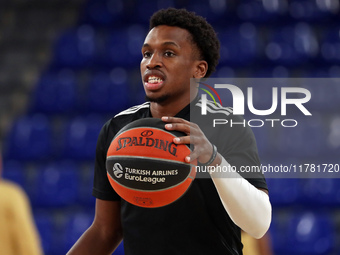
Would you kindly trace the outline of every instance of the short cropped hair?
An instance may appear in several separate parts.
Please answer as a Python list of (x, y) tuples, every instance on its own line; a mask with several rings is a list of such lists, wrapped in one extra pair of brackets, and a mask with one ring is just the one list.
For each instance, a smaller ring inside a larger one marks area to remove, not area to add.
[(208, 65), (208, 69), (205, 77), (209, 77), (216, 69), (220, 56), (220, 43), (216, 33), (212, 26), (202, 17), (193, 12), (190, 12), (185, 9), (168, 8), (160, 10), (153, 14), (150, 20), (150, 30), (157, 26), (161, 25), (174, 26), (185, 29), (191, 34), (194, 43), (197, 47), (199, 51), (200, 56), (200, 60), (205, 60)]

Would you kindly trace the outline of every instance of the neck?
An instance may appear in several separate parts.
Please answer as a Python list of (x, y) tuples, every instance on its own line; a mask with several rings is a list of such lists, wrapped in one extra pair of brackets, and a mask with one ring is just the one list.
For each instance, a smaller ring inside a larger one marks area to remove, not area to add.
[(150, 109), (151, 113), (154, 118), (160, 118), (164, 116), (168, 116), (172, 117), (176, 115), (178, 113), (185, 107), (194, 100), (194, 99), (196, 95), (192, 95), (191, 97), (190, 95), (187, 97), (185, 97), (180, 100), (177, 100), (170, 103), (165, 101), (166, 102), (159, 103), (155, 102), (151, 102)]
[(160, 118), (164, 116), (174, 116), (180, 111), (187, 105), (189, 101), (187, 100), (182, 100), (181, 102), (175, 101), (177, 102), (169, 103), (165, 103), (167, 102), (161, 103), (151, 102), (150, 109), (151, 113), (154, 118)]

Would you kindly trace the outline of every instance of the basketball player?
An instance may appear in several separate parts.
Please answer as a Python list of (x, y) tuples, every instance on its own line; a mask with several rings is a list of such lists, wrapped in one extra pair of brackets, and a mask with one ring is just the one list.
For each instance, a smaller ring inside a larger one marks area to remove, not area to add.
[(138, 119), (147, 117), (162, 118), (166, 129), (182, 131), (188, 135), (173, 140), (178, 144), (194, 144), (193, 153), (186, 158), (187, 163), (197, 158), (201, 165), (222, 166), (227, 167), (231, 165), (236, 167), (260, 164), (253, 134), (248, 127), (234, 129), (222, 127), (212, 133), (204, 133), (205, 125), (212, 118), (232, 118), (236, 121), (241, 121), (240, 117), (233, 116), (230, 112), (211, 114), (201, 118), (201, 123), (193, 123), (189, 121), (191, 111), (200, 112), (200, 100), (195, 96), (197, 89), (190, 87), (190, 78), (200, 78), (207, 77), (214, 71), (219, 59), (219, 42), (215, 32), (205, 19), (188, 11), (170, 8), (156, 12), (150, 19), (150, 30), (145, 39), (142, 49), (143, 57), (140, 66), (141, 74), (147, 100), (144, 104), (132, 107), (118, 114), (106, 123), (102, 129), (97, 143), (93, 195), (97, 198), (94, 222), (67, 254), (94, 254), (111, 254), (123, 239), (125, 255), (166, 255), (187, 254), (242, 255), (241, 229), (258, 239), (268, 231), (271, 220), (271, 206), (267, 193), (267, 187), (264, 177), (260, 174), (253, 178), (247, 180), (237, 173), (231, 174), (230, 178), (220, 178), (213, 173), (207, 173), (209, 178), (196, 178), (189, 189), (180, 199), (169, 205), (158, 208), (141, 208), (128, 203), (119, 197), (111, 187), (106, 175), (105, 163), (107, 150), (115, 134), (128, 123)]

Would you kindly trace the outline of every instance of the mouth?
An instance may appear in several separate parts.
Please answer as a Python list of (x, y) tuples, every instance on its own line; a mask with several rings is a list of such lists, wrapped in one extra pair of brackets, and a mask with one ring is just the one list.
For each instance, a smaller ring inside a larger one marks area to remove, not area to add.
[(144, 82), (145, 88), (149, 90), (156, 90), (162, 87), (162, 86), (164, 82), (164, 78), (154, 75), (149, 75), (151, 76), (147, 76)]

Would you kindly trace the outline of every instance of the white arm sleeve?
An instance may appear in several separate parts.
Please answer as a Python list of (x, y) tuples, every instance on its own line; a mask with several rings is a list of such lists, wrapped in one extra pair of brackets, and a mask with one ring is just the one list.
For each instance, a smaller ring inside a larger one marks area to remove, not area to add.
[[(223, 204), (232, 221), (243, 230), (255, 238), (261, 238), (266, 233), (270, 226), (272, 210), (268, 195), (264, 192), (258, 189), (237, 173), (232, 172), (230, 173), (223, 173), (222, 177), (218, 172), (210, 171), (210, 174)], [(229, 163), (222, 157), (221, 167), (230, 167)]]

